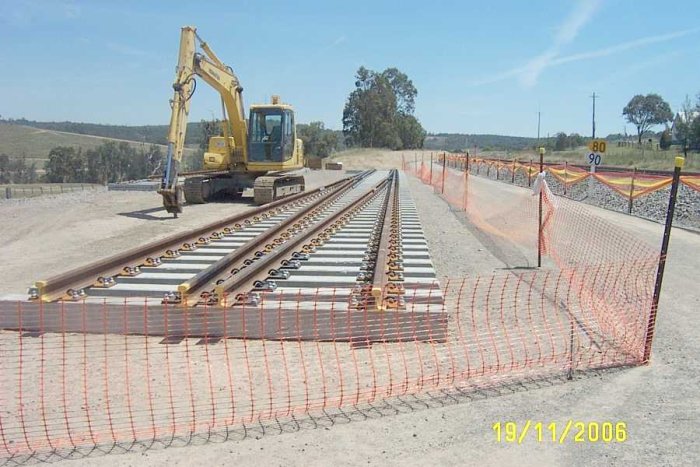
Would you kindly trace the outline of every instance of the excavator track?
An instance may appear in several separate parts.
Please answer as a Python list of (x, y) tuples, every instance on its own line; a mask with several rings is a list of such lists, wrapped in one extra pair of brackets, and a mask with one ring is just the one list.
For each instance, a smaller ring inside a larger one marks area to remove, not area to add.
[(305, 181), (303, 175), (274, 174), (276, 175), (269, 175), (261, 176), (255, 179), (254, 188), (254, 201), (256, 205), (266, 204), (281, 198), (305, 191)]
[(205, 204), (209, 199), (209, 184), (204, 181), (208, 181), (208, 177), (203, 177), (189, 177), (185, 179), (184, 190), (185, 201), (189, 204)]

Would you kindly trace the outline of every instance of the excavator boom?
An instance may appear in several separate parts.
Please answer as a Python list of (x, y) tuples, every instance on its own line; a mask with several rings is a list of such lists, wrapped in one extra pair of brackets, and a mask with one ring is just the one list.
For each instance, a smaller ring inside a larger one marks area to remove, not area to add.
[[(290, 106), (274, 101), (272, 105), (255, 106), (251, 107), (251, 121), (260, 122), (262, 117), (262, 131), (258, 125), (256, 136), (263, 139), (252, 142), (258, 158), (249, 159), (249, 134), (242, 97), (243, 90), (238, 78), (231, 68), (221, 61), (206, 42), (199, 37), (194, 27), (182, 27), (177, 69), (173, 86), (174, 93), (171, 103), (172, 110), (168, 135), (168, 146), (165, 168), (159, 189), (165, 209), (176, 216), (182, 211), (184, 199), (191, 203), (205, 202), (214, 194), (227, 193), (233, 196), (240, 195), (244, 189), (254, 187), (258, 204), (304, 190), (303, 177), (284, 173), (303, 167), (303, 152), (301, 141), (296, 138), (293, 111)], [(182, 174), (181, 170), (190, 100), (196, 88), (196, 78), (200, 78), (218, 92), (221, 98), (224, 115), (222, 126), (223, 137), (219, 136), (212, 137), (209, 142), (209, 149), (204, 155), (204, 166), (212, 175), (185, 177), (184, 186), (180, 181)], [(269, 171), (276, 174), (264, 177)]]

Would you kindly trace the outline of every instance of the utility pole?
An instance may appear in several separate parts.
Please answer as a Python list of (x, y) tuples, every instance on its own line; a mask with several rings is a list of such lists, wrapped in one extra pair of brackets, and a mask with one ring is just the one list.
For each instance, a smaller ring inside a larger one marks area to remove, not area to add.
[[(592, 198), (594, 193), (594, 175), (596, 168), (595, 164), (591, 162), (590, 170), (590, 174), (588, 183), (589, 193), (589, 197)], [(598, 97), (594, 91), (591, 97), (592, 97), (592, 104), (593, 102), (592, 111), (592, 139), (596, 140), (595, 139), (595, 129), (596, 131), (595, 122), (595, 107), (596, 97)]]
[(596, 128), (595, 123), (595, 109), (596, 97), (597, 97), (595, 92), (593, 92), (592, 96), (592, 138), (595, 139)]

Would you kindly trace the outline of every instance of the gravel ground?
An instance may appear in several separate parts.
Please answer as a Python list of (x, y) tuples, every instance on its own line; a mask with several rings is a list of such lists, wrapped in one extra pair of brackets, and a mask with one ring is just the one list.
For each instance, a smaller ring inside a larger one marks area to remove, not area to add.
[[(700, 423), (700, 361), (693, 357), (700, 352), (700, 333), (696, 326), (700, 295), (695, 278), (700, 267), (700, 235), (675, 228), (671, 241), (651, 366), (576, 376), (574, 382), (551, 380), (503, 387), (498, 390), (460, 394), (438, 394), (420, 399), (389, 402), (383, 410), (349, 413), (345, 417), (300, 424), (308, 428), (271, 427), (267, 431), (251, 430), (246, 441), (218, 443), (70, 461), (70, 465), (318, 465), (423, 465), (427, 464), (456, 465), (696, 465), (700, 459), (700, 445), (697, 441)], [(118, 213), (144, 211), (159, 204), (144, 193), (102, 193), (95, 197), (71, 201), (31, 200), (20, 206), (0, 204), (0, 216), (7, 221), (0, 225), (0, 237), (12, 260), (2, 268), (2, 290), (13, 291), (37, 278), (38, 273), (58, 272), (71, 262), (93, 260), (95, 253), (115, 252), (126, 245), (141, 242), (226, 215), (246, 206), (207, 204), (176, 221), (125, 216)], [(439, 276), (490, 272), (519, 262), (518, 251), (508, 251), (483, 241), (428, 187), (413, 179), (410, 184)], [(497, 443), (491, 426), (498, 421), (557, 423), (560, 428), (569, 420), (626, 422), (628, 438), (624, 443), (555, 443), (528, 438), (522, 443)], [(654, 245), (660, 242), (662, 225), (591, 206), (592, 211)], [(354, 161), (345, 168), (401, 165), (395, 153), (362, 154), (363, 161)], [(492, 187), (495, 197), (520, 188), (483, 180)], [(41, 237), (30, 241), (30, 234)]]

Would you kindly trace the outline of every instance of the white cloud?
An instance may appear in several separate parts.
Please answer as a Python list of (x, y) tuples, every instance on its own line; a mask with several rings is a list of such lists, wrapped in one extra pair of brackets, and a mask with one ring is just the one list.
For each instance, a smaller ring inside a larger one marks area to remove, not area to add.
[(700, 28), (692, 28), (679, 31), (646, 37), (624, 42), (599, 49), (565, 56), (552, 55), (550, 51), (529, 61), (526, 65), (508, 70), (470, 83), (471, 86), (479, 86), (505, 80), (516, 76), (527, 87), (535, 84), (539, 75), (547, 68), (558, 66), (579, 61), (604, 57), (621, 53), (653, 44), (671, 41), (686, 36), (699, 33)]
[(692, 34), (700, 32), (700, 28), (693, 28), (675, 32), (646, 37), (618, 44), (597, 50), (581, 53), (559, 58), (551, 62), (551, 65), (558, 65), (583, 60), (603, 57), (623, 52), (648, 45), (668, 41)]
[(544, 70), (549, 67), (552, 61), (559, 55), (562, 48), (573, 41), (578, 35), (582, 28), (590, 21), (601, 6), (601, 0), (579, 0), (574, 9), (565, 19), (557, 29), (553, 42), (547, 50), (532, 59), (523, 67), (517, 71), (520, 83), (526, 87), (531, 87), (535, 85), (539, 77)]

